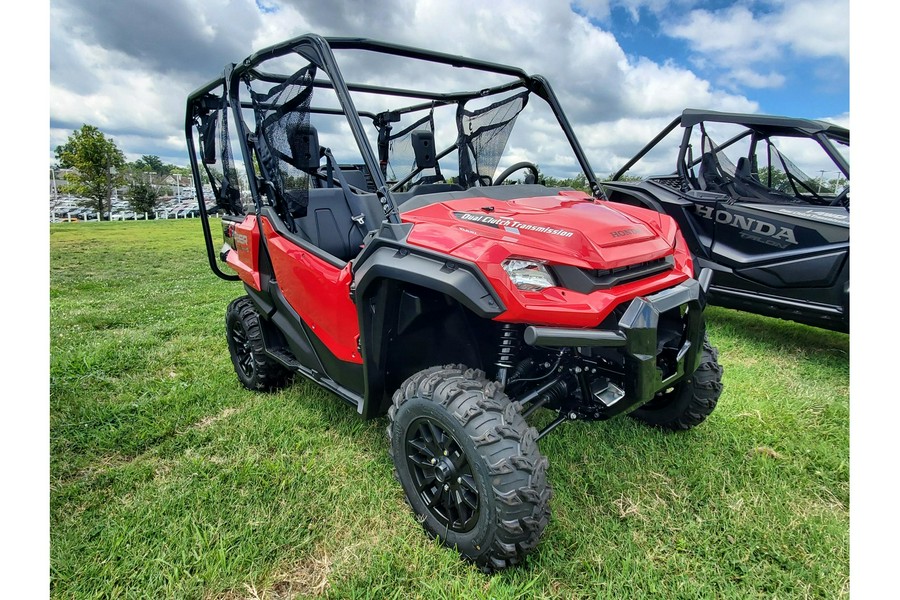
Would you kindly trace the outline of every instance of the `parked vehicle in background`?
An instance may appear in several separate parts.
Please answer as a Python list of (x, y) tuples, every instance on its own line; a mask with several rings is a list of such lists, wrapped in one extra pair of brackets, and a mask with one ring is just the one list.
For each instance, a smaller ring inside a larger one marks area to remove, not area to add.
[[(779, 116), (727, 113), (687, 109), (631, 159), (604, 186), (610, 201), (648, 208), (670, 216), (678, 222), (698, 266), (713, 271), (709, 303), (843, 332), (849, 332), (849, 208), (850, 204), (849, 129), (828, 122)], [(675, 171), (633, 182), (625, 180), (626, 173), (643, 160), (658, 159), (662, 150), (672, 147)], [(680, 126), (680, 141), (669, 145), (668, 140)]]

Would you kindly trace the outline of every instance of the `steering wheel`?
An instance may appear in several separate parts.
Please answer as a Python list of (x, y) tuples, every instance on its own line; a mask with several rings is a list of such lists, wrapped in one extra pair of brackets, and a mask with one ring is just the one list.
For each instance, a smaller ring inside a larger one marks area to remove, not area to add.
[(844, 206), (849, 208), (849, 184), (828, 204), (831, 206)]
[(527, 161), (516, 163), (506, 169), (493, 181), (492, 185), (499, 185), (504, 181), (512, 174), (521, 169), (528, 169), (533, 176), (533, 181), (529, 182), (526, 175), (526, 183), (532, 183), (537, 182), (539, 175), (538, 167), (534, 164)]

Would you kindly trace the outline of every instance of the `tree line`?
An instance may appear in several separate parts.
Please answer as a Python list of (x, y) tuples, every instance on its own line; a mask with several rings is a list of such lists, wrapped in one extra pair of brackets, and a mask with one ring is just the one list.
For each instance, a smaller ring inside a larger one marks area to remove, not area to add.
[(107, 219), (111, 209), (113, 191), (127, 185), (126, 200), (134, 212), (152, 214), (159, 204), (161, 193), (167, 189), (153, 182), (154, 173), (159, 182), (171, 175), (191, 177), (190, 168), (164, 163), (158, 156), (145, 155), (133, 162), (127, 162), (124, 154), (116, 145), (113, 139), (109, 138), (95, 126), (85, 124), (79, 129), (74, 130), (65, 143), (55, 148), (57, 168), (69, 170), (60, 188), (61, 192), (79, 197), (83, 207), (95, 210), (102, 219)]

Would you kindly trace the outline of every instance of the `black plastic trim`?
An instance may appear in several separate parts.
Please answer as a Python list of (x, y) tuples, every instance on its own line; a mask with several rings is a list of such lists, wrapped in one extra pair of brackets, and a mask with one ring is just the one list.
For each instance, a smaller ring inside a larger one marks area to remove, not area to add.
[(392, 279), (439, 291), (459, 302), (478, 316), (491, 319), (503, 313), (506, 309), (481, 270), (473, 263), (423, 249), (406, 243), (406, 238), (412, 228), (411, 224), (396, 225), (385, 222), (354, 262), (354, 282), (351, 288), (351, 295), (355, 298), (364, 297), (368, 286), (374, 281), (381, 278)]
[(562, 287), (581, 293), (586, 294), (599, 290), (608, 289), (632, 281), (648, 278), (671, 270), (674, 266), (674, 255), (669, 255), (662, 258), (616, 269), (606, 270), (589, 270), (569, 265), (554, 265), (550, 267)]
[[(333, 355), (321, 341), (313, 334), (308, 326), (290, 305), (275, 282), (269, 284), (269, 293), (274, 309), (270, 316), (271, 320), (284, 336), (296, 362), (286, 361), (284, 356), (275, 349), (266, 348), (272, 357), (337, 394), (359, 410), (364, 400), (360, 390), (362, 379), (362, 365), (342, 361)], [(260, 298), (265, 298), (266, 294), (256, 294), (252, 296), (255, 302)]]
[[(704, 332), (703, 313), (705, 297), (700, 280), (690, 279), (678, 285), (631, 301), (618, 323), (618, 329), (607, 330), (591, 329), (578, 330), (561, 328), (531, 326), (525, 329), (524, 342), (534, 346), (565, 347), (621, 347), (625, 360), (624, 399), (609, 408), (608, 417), (633, 409), (652, 399), (657, 392), (670, 386), (694, 372), (699, 365)], [(686, 331), (678, 351), (675, 372), (664, 377), (657, 365), (660, 314), (683, 307)], [(701, 273), (701, 279), (706, 279), (705, 273)]]

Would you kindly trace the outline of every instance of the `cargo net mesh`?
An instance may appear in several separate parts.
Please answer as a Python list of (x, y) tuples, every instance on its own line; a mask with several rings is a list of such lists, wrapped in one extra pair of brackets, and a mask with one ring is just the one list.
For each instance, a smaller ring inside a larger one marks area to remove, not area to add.
[(277, 208), (295, 218), (305, 216), (308, 204), (310, 181), (310, 170), (302, 170), (294, 165), (304, 163), (300, 156), (294, 158), (289, 137), (310, 126), (310, 107), (316, 70), (315, 66), (311, 65), (294, 74), (284, 82), (274, 86), (263, 93), (250, 89), (256, 123), (256, 149), (262, 176), (271, 184), (265, 191)]
[(474, 111), (465, 110), (461, 104), (457, 113), (457, 123), (460, 135), (459, 150), (460, 176), (466, 178), (467, 185), (485, 184), (492, 179), (504, 151), (517, 117), (527, 103), (529, 92), (523, 92)]
[[(213, 199), (204, 197), (202, 201), (208, 204), (211, 200), (217, 208), (223, 210), (228, 214), (241, 215), (246, 213), (237, 169), (235, 164), (231, 147), (227, 105), (223, 104), (222, 108), (211, 112), (210, 116), (201, 121), (198, 128), (201, 151), (202, 156), (208, 156), (205, 140), (213, 133), (218, 152), (215, 163), (204, 161), (204, 167), (209, 178), (213, 195)], [(212, 128), (214, 132), (207, 131)]]
[[(431, 113), (402, 130), (389, 136), (388, 141), (389, 152), (388, 156), (387, 177), (393, 181), (397, 181), (409, 175), (416, 168), (414, 151), (411, 139), (414, 132), (419, 131), (430, 131), (433, 136), (434, 130), (433, 114)], [(419, 179), (429, 175), (436, 175), (433, 169), (426, 169), (419, 175)]]

